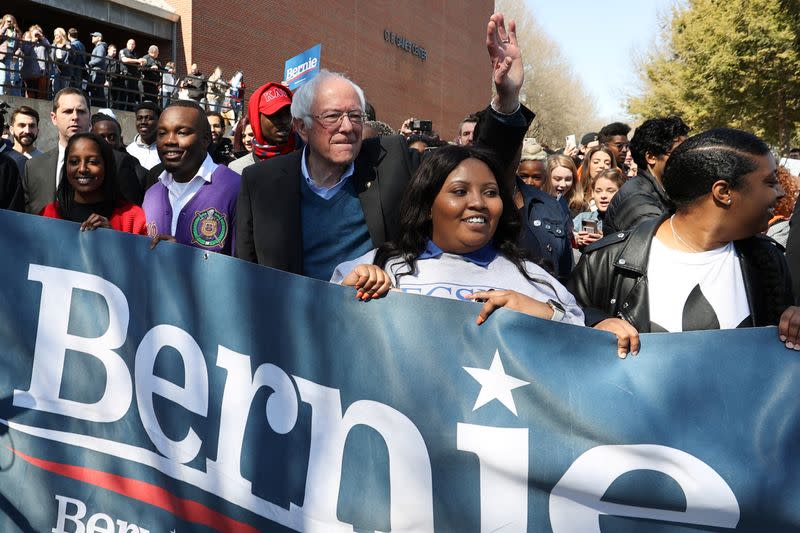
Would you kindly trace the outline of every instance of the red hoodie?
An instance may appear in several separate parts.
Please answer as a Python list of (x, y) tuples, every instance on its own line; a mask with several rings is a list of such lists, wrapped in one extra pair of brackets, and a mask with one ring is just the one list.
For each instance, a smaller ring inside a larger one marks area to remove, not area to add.
[(267, 143), (261, 130), (260, 114), (271, 115), (292, 102), (292, 92), (282, 84), (270, 82), (258, 88), (249, 99), (248, 106), (248, 114), (254, 137), (252, 144), (254, 154), (258, 159), (263, 160), (279, 155), (287, 154), (297, 149), (297, 141), (293, 131), (289, 136), (289, 140), (284, 145), (271, 145)]

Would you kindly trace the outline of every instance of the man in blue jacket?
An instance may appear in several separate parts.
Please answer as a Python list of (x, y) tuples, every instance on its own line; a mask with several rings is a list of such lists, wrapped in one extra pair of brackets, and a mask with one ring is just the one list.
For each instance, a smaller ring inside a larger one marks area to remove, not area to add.
[(83, 80), (85, 76), (85, 71), (87, 62), (85, 45), (78, 39), (78, 30), (71, 27), (68, 31), (68, 35), (70, 43), (70, 52), (69, 61), (71, 65), (71, 86), (82, 89)]
[(106, 107), (104, 91), (104, 86), (106, 78), (107, 62), (107, 44), (102, 40), (104, 36), (99, 32), (95, 32), (91, 34), (92, 43), (94, 46), (88, 63), (89, 73), (89, 81), (88, 90), (90, 97), (92, 106), (101, 107)]

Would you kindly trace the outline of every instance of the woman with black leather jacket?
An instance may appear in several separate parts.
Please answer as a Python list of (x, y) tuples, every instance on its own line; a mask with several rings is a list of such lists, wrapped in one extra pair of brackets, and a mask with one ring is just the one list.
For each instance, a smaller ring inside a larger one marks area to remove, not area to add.
[(675, 149), (666, 165), (663, 181), (667, 193), (676, 205), (676, 214), (643, 223), (629, 231), (614, 233), (587, 247), (567, 286), (586, 313), (586, 325), (617, 332), (619, 356), (638, 352), (638, 332), (687, 331), (777, 325), (780, 339), (788, 349), (800, 350), (800, 308), (795, 307), (786, 261), (775, 242), (760, 234), (766, 229), (776, 202), (784, 194), (777, 180), (775, 160), (766, 144), (754, 135), (734, 129), (714, 129), (694, 136)]

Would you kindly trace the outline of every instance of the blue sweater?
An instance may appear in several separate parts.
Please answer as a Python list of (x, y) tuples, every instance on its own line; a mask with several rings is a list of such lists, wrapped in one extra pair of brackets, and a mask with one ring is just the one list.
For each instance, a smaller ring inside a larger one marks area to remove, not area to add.
[(361, 205), (351, 180), (348, 180), (339, 192), (328, 200), (321, 198), (311, 190), (305, 180), (301, 178), (301, 216), (303, 247), (303, 275), (322, 280), (329, 280), (336, 266), (345, 261), (362, 255), (374, 247), (368, 229)]

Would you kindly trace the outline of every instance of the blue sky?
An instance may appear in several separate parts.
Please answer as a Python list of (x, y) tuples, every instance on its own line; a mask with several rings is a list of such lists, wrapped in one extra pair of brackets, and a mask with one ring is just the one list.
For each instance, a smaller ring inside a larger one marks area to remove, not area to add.
[(638, 93), (639, 84), (635, 66), (635, 58), (644, 56), (655, 47), (660, 31), (659, 25), (660, 15), (670, 15), (673, 5), (685, 3), (681, 0), (573, 0), (569, 2), (550, 0), (525, 0), (530, 11), (547, 34), (558, 44), (573, 70), (582, 80), (587, 90), (595, 97), (598, 111), (602, 118), (613, 119), (629, 119), (624, 107), (628, 95)]

